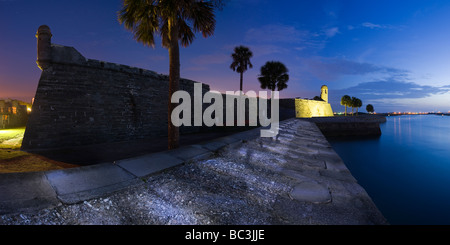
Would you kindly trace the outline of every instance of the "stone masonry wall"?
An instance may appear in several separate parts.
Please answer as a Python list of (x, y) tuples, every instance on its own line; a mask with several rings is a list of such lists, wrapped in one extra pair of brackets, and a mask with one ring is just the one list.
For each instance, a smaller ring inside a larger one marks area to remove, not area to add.
[(320, 101), (303, 99), (295, 99), (296, 117), (299, 118), (323, 117), (333, 117), (334, 115), (330, 104), (324, 101)]
[[(49, 26), (43, 25), (38, 28), (36, 36), (38, 41), (37, 64), (42, 71), (31, 112), (27, 125), (21, 149), (30, 151), (57, 148), (66, 148), (104, 143), (151, 139), (157, 137), (166, 137), (168, 132), (168, 76), (159, 74), (151, 71), (119, 64), (87, 59), (74, 48), (51, 43), (52, 35)], [(181, 78), (179, 89), (188, 92), (193, 99), (195, 81)], [(180, 134), (204, 131), (209, 131), (212, 127), (198, 126), (180, 126)], [(283, 119), (295, 116), (293, 108), (293, 100), (282, 100), (287, 106), (279, 117)], [(210, 90), (208, 85), (202, 84), (202, 96)], [(203, 112), (211, 104), (202, 104)], [(268, 114), (270, 118), (270, 103), (267, 103)], [(245, 107), (248, 116), (249, 108), (248, 102)], [(226, 118), (225, 103), (224, 99), (224, 119)], [(237, 105), (235, 105), (235, 119), (237, 110)], [(190, 108), (194, 111), (193, 101)], [(190, 119), (193, 125), (194, 119)]]
[[(137, 68), (94, 60), (87, 60), (73, 48), (53, 44), (53, 62), (50, 67), (42, 71), (33, 106), (24, 137), (22, 146), (23, 150), (58, 148), (141, 139), (163, 136), (167, 135), (168, 76)], [(181, 79), (179, 88), (193, 94), (194, 81)], [(209, 86), (203, 83), (203, 93), (209, 92)]]

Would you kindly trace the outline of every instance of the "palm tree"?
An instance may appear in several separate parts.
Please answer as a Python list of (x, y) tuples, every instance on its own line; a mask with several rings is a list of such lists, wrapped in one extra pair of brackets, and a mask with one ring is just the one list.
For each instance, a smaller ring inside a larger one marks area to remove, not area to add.
[(366, 111), (370, 113), (373, 113), (374, 112), (374, 108), (372, 104), (368, 104), (366, 107)]
[(354, 100), (353, 105), (356, 109), (356, 115), (358, 115), (358, 111), (361, 106), (362, 108), (362, 102), (359, 98), (355, 98), (355, 102)]
[(243, 91), (243, 73), (249, 69), (247, 68), (253, 68), (253, 66), (251, 62), (250, 63), (250, 58), (252, 58), (253, 54), (248, 47), (242, 46), (237, 46), (239, 47), (235, 47), (234, 52), (231, 56), (232, 56), (233, 61), (230, 66), (232, 70), (237, 72), (240, 73), (240, 91)]
[(280, 62), (276, 61), (268, 61), (265, 65), (261, 67), (260, 73), (258, 79), (261, 84), (261, 89), (269, 89), (273, 92), (276, 88), (279, 92), (287, 87), (287, 83), (289, 79), (288, 70), (284, 64)]
[(340, 104), (344, 106), (345, 106), (345, 116), (347, 116), (347, 107), (351, 105), (351, 97), (348, 95), (344, 95), (341, 99), (341, 100)]
[(137, 41), (142, 43), (146, 46), (154, 47), (155, 42), (154, 35), (159, 34), (162, 39), (162, 46), (168, 49), (170, 66), (169, 77), (168, 125), (168, 148), (173, 149), (179, 147), (179, 129), (172, 124), (171, 115), (175, 105), (171, 103), (172, 94), (177, 91), (179, 86), (180, 72), (180, 60), (179, 45), (186, 47), (192, 43), (195, 37), (194, 32), (201, 32), (204, 38), (213, 35), (215, 28), (215, 16), (214, 9), (221, 0), (210, 1), (204, 0), (161, 0), (157, 1), (137, 0), (124, 0), (122, 8), (118, 14), (118, 19), (120, 24), (124, 24), (125, 28), (131, 31)]
[(350, 106), (352, 109), (352, 117), (354, 114), (354, 110), (356, 103), (356, 99), (358, 98), (354, 97), (351, 97), (351, 98), (350, 102), (348, 106)]

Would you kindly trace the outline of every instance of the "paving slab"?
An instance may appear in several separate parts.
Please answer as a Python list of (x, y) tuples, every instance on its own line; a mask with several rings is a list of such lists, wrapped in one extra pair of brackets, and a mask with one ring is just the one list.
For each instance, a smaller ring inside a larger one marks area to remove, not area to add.
[(189, 145), (191, 146), (186, 146), (178, 148), (179, 149), (170, 150), (170, 154), (173, 156), (178, 158), (186, 162), (186, 161), (193, 160), (199, 160), (207, 158), (213, 155), (213, 152), (207, 149), (203, 148), (199, 145)]
[(108, 163), (101, 164), (76, 168), (58, 170), (46, 172), (47, 179), (55, 190), (59, 199), (65, 203), (74, 203), (114, 192), (128, 186), (139, 182), (135, 176), (116, 165)]
[(37, 210), (50, 207), (58, 204), (59, 202), (54, 191), (43, 172), (31, 172), (27, 173), (19, 173), (1, 174), (0, 183), (0, 214), (16, 212)]
[(200, 143), (194, 146), (199, 146), (213, 152), (217, 151), (226, 146), (227, 146), (240, 143), (243, 141), (236, 137), (226, 136), (225, 137), (221, 137), (210, 141)]
[(201, 146), (201, 147), (214, 152), (219, 150), (228, 145), (226, 142), (218, 140), (214, 140), (206, 143), (200, 144), (198, 145)]
[(298, 171), (291, 169), (283, 169), (281, 172), (281, 173), (290, 178), (291, 178), (297, 182), (313, 181), (314, 180), (310, 177), (306, 176), (299, 171)]
[(316, 182), (310, 181), (306, 181), (296, 185), (293, 189), (290, 194), (292, 198), (296, 199), (295, 200), (308, 202), (315, 203), (327, 203), (331, 201), (331, 197), (329, 189), (327, 187)]
[(261, 133), (260, 134), (261, 129), (257, 128), (259, 129), (253, 129), (246, 131), (231, 135), (230, 137), (235, 139), (242, 140), (251, 140), (260, 137)]
[(99, 186), (95, 188), (77, 192), (59, 195), (58, 194), (58, 198), (62, 203), (67, 204), (74, 204), (82, 202), (91, 199), (104, 197), (132, 186), (138, 185), (143, 183), (141, 179), (136, 178), (125, 181), (103, 186)]
[(343, 161), (337, 154), (333, 155), (329, 155), (323, 154), (319, 157), (325, 162), (327, 169), (328, 169), (336, 171), (349, 171), (347, 167)]
[(181, 159), (173, 156), (168, 152), (158, 153), (150, 154), (134, 158), (117, 161), (116, 164), (123, 168), (134, 175), (138, 177), (144, 177), (157, 172), (182, 164), (184, 161)]

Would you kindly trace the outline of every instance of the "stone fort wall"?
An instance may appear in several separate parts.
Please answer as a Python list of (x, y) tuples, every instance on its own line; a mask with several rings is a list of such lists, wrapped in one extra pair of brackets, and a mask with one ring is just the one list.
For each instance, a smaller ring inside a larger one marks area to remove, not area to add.
[[(141, 139), (154, 137), (167, 136), (168, 110), (168, 76), (159, 74), (155, 72), (128, 66), (85, 58), (75, 48), (48, 43), (44, 35), (44, 40), (38, 40), (38, 65), (42, 71), (22, 144), (23, 150), (58, 148)], [(192, 93), (196, 82), (188, 79), (181, 79), (179, 89)], [(210, 90), (208, 85), (202, 84), (202, 94)], [(181, 132), (194, 131), (194, 127), (188, 129), (180, 129)], [(41, 51), (46, 48), (46, 52)]]
[(333, 117), (334, 115), (333, 111), (330, 104), (328, 102), (329, 95), (328, 92), (328, 87), (324, 84), (321, 88), (320, 100), (312, 99), (314, 100), (304, 99), (295, 99), (295, 109), (297, 118), (303, 118), (324, 117)]
[(311, 100), (305, 99), (296, 99), (295, 101), (296, 113), (296, 117), (299, 118), (325, 117), (332, 117), (334, 116), (333, 111), (330, 104), (324, 101)]
[[(91, 59), (87, 59), (74, 48), (51, 43), (51, 32), (47, 26), (41, 26), (37, 32), (38, 44), (38, 55), (37, 64), (42, 70), (31, 113), (29, 117), (22, 145), (22, 150), (39, 150), (55, 148), (67, 148), (78, 146), (115, 142), (151, 139), (157, 137), (167, 137), (168, 129), (168, 76), (147, 70), (128, 66)], [(188, 79), (180, 79), (179, 89), (187, 92), (193, 97), (196, 82)], [(209, 130), (211, 129), (200, 126), (187, 127), (183, 126), (179, 128), (181, 134)], [(288, 109), (282, 110), (279, 118), (283, 119), (295, 116), (292, 106)], [(209, 85), (202, 83), (202, 96), (210, 90)], [(293, 105), (293, 100), (280, 100), (281, 105), (291, 102)], [(203, 112), (210, 104), (202, 104)], [(248, 119), (248, 101), (245, 108)], [(268, 114), (270, 118), (270, 103), (268, 103)], [(235, 105), (235, 118), (237, 118), (237, 105)], [(194, 104), (192, 101), (192, 113)], [(224, 107), (223, 116), (226, 112)]]
[[(74, 48), (54, 45), (53, 51), (54, 61), (50, 67), (42, 71), (23, 141), (22, 148), (27, 149), (55, 148), (141, 139), (152, 137), (167, 136), (168, 77), (151, 71), (110, 63), (94, 60), (84, 59)], [(180, 89), (193, 93), (194, 80), (180, 79)], [(203, 93), (209, 91), (209, 85), (203, 84)]]

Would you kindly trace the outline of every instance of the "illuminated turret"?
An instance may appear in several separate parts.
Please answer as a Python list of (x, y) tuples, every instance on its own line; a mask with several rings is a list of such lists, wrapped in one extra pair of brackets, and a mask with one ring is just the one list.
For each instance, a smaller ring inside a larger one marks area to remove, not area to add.
[(40, 69), (43, 70), (47, 69), (50, 65), (52, 58), (51, 38), (52, 36), (50, 29), (47, 25), (43, 25), (38, 28), (37, 34), (36, 32), (37, 44), (37, 64)]
[(322, 100), (324, 100), (327, 104), (328, 102), (328, 87), (325, 85), (324, 84), (321, 88), (321, 96), (320, 96)]

